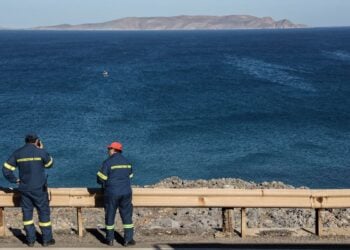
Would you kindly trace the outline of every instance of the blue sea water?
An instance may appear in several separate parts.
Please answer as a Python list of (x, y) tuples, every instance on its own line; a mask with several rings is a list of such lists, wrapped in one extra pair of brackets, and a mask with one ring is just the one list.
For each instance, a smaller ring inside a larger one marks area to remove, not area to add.
[[(327, 29), (213, 31), (127, 32), (0, 31), (0, 103), (1, 127), (0, 161), (5, 161), (11, 152), (22, 145), (24, 134), (34, 130), (42, 139), (47, 149), (55, 157), (55, 166), (49, 173), (49, 185), (60, 187), (95, 186), (96, 172), (106, 157), (106, 144), (119, 139), (124, 145), (124, 154), (133, 162), (135, 174), (134, 184), (145, 185), (173, 175), (187, 179), (233, 177), (259, 182), (277, 180), (298, 186), (307, 186), (315, 188), (348, 188), (350, 173), (350, 28), (331, 28)], [(109, 71), (109, 77), (102, 77), (103, 70)], [(1, 176), (0, 185), (8, 185)]]

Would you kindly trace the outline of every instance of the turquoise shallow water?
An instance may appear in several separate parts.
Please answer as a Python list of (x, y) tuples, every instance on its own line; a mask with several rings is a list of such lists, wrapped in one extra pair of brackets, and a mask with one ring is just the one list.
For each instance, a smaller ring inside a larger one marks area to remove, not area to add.
[[(35, 131), (41, 136), (48, 150), (56, 159), (55, 168), (49, 172), (50, 186), (95, 186), (95, 174), (106, 154), (104, 146), (115, 139), (124, 142), (125, 154), (135, 165), (135, 184), (148, 184), (169, 176), (176, 175), (187, 179), (232, 177), (255, 181), (279, 180), (298, 186), (302, 185), (317, 188), (349, 188), (350, 157), (350, 28), (329, 29), (163, 32), (59, 32), (37, 31), (0, 31), (0, 101), (1, 129), (0, 160), (5, 161), (10, 153), (22, 144), (24, 135), (29, 131)], [(109, 71), (109, 77), (102, 77), (103, 70)], [(0, 185), (9, 185), (1, 177)]]

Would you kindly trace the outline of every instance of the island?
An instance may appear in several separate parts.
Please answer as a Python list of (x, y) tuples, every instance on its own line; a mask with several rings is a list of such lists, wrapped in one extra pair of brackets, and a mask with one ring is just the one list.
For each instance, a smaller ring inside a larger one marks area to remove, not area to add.
[(239, 15), (217, 16), (195, 16), (181, 15), (183, 16), (163, 17), (128, 17), (100, 23), (91, 23), (74, 25), (68, 24), (63, 24), (52, 26), (43, 26), (32, 28), (36, 30), (222, 30), (245, 29), (280, 29), (303, 28), (308, 27), (303, 24), (295, 24), (286, 19), (280, 20), (277, 21), (270, 17), (263, 17), (261, 18), (249, 15)]

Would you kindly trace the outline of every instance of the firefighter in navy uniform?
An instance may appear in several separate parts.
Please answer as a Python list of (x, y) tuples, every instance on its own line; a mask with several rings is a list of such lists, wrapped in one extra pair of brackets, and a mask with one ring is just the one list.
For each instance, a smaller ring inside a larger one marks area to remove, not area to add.
[[(53, 160), (43, 148), (43, 145), (36, 134), (30, 134), (25, 137), (26, 144), (14, 152), (8, 160), (3, 164), (3, 175), (9, 182), (18, 184), (18, 189), (21, 194), (21, 205), (23, 216), (23, 222), (26, 234), (27, 244), (32, 247), (36, 240), (36, 232), (33, 219), (33, 208), (36, 207), (39, 215), (39, 225), (42, 233), (43, 241), (43, 246), (53, 245), (55, 242), (52, 235), (52, 230), (50, 218), (50, 211), (47, 187), (47, 177), (44, 170), (53, 166)], [(19, 174), (19, 178), (16, 178), (15, 171), (18, 167)]]
[(97, 182), (102, 185), (104, 192), (105, 223), (106, 225), (106, 240), (108, 245), (113, 245), (114, 237), (115, 219), (116, 211), (119, 207), (119, 212), (123, 223), (124, 233), (124, 246), (136, 245), (134, 239), (133, 241), (134, 227), (132, 220), (133, 209), (132, 200), (131, 178), (133, 177), (132, 167), (127, 159), (122, 154), (122, 144), (118, 142), (113, 142), (108, 147), (109, 158), (104, 161), (100, 171), (97, 172)]

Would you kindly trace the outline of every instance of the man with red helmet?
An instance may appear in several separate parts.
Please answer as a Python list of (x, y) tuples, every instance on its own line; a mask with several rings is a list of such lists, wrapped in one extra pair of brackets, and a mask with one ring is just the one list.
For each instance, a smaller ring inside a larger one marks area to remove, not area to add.
[(121, 142), (113, 142), (107, 147), (108, 149), (109, 158), (104, 161), (101, 168), (97, 173), (97, 182), (103, 186), (104, 192), (105, 223), (106, 225), (106, 240), (108, 245), (112, 246), (114, 241), (114, 234), (116, 210), (119, 208), (119, 212), (122, 219), (124, 230), (124, 246), (135, 245), (135, 242), (133, 238), (134, 228), (132, 220), (133, 209), (132, 200), (131, 178), (133, 177), (132, 167), (128, 160), (122, 155), (123, 148)]

